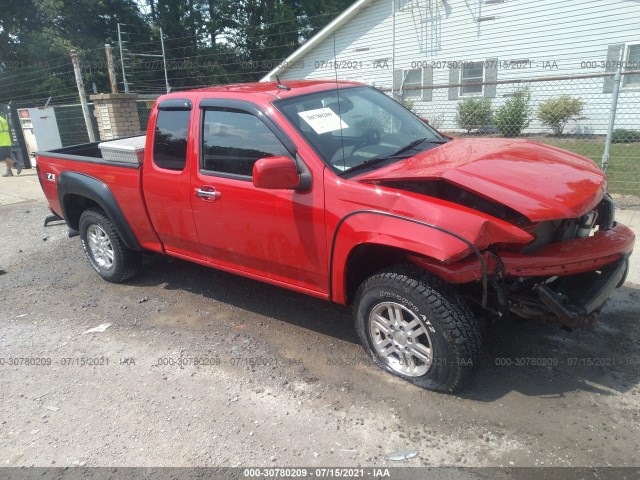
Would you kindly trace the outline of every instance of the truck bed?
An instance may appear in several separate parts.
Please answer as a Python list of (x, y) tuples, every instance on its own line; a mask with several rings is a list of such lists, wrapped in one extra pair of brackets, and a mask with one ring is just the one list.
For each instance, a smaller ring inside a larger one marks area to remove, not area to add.
[[(116, 162), (104, 159), (98, 146), (100, 142), (93, 142), (37, 153), (38, 174), (43, 190), (53, 212), (59, 216), (64, 217), (58, 192), (58, 179), (63, 172), (72, 172), (84, 175), (99, 180), (105, 187), (111, 191), (133, 231), (142, 248), (155, 251), (161, 251), (162, 247), (154, 231), (147, 213), (142, 192), (142, 165), (130, 163)], [(117, 185), (118, 189), (109, 189), (110, 185)]]
[[(142, 155), (137, 159), (132, 149), (130, 150), (131, 158), (124, 161), (116, 161), (113, 154), (106, 157), (100, 147), (111, 144), (118, 145), (130, 144), (132, 140), (143, 139), (143, 136), (135, 136), (133, 137), (126, 137), (112, 140), (88, 143), (70, 146), (44, 152), (37, 152), (38, 156), (44, 155), (71, 160), (92, 163), (106, 163), (118, 166), (131, 166), (137, 168), (137, 164), (142, 162)], [(120, 148), (116, 151), (122, 152), (124, 151)]]
[[(67, 158), (72, 160), (92, 162), (95, 161), (103, 160), (101, 151), (98, 146), (100, 142), (89, 143), (69, 146), (53, 150), (46, 152), (47, 156), (54, 156), (58, 158)], [(45, 152), (37, 152), (38, 156), (45, 154)]]

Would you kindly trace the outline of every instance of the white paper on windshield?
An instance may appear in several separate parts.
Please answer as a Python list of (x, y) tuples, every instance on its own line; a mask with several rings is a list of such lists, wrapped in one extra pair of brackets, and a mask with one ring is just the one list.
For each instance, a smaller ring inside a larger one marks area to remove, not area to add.
[(316, 133), (320, 134), (348, 128), (348, 126), (334, 111), (329, 108), (321, 108), (300, 112), (298, 113), (302, 118)]

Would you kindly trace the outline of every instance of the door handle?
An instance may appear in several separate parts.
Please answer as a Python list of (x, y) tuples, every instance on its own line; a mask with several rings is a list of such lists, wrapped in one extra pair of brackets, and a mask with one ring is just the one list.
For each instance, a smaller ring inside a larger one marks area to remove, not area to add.
[(195, 188), (195, 195), (204, 200), (212, 202), (221, 198), (221, 192), (217, 191), (212, 187), (204, 187), (200, 188)]

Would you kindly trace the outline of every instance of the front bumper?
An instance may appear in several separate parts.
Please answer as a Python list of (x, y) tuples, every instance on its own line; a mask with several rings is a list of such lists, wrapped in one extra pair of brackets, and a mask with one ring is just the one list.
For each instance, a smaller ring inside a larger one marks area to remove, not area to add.
[(628, 255), (619, 260), (604, 267), (599, 271), (557, 278), (553, 277), (551, 282), (543, 282), (537, 283), (525, 294), (511, 294), (508, 298), (508, 309), (513, 313), (526, 318), (537, 318), (543, 320), (551, 320), (572, 327), (582, 327), (592, 325), (596, 320), (601, 308), (616, 288), (623, 284), (629, 269)]
[(593, 236), (555, 243), (548, 246), (531, 255), (524, 255), (507, 252), (499, 254), (505, 268), (504, 276), (564, 276), (593, 271), (610, 264), (631, 253), (634, 247), (635, 235), (631, 229), (621, 224), (617, 224), (610, 230), (596, 232)]
[[(551, 244), (530, 255), (500, 250), (493, 252), (486, 251), (482, 254), (490, 283), (493, 287), (492, 310), (501, 314), (511, 312), (523, 317), (557, 322), (571, 327), (586, 326), (594, 323), (602, 306), (616, 288), (623, 284), (629, 268), (629, 257), (633, 249), (635, 236), (632, 230), (621, 224), (615, 224), (612, 229), (599, 231), (591, 236)], [(455, 284), (474, 284), (483, 278), (482, 268), (477, 258), (447, 264), (420, 257), (412, 257), (413, 262), (439, 276), (445, 281)]]
[[(497, 255), (488, 251), (484, 252), (483, 256), (489, 275), (498, 275), (505, 278), (568, 276), (586, 272), (592, 272), (619, 260), (633, 251), (635, 236), (631, 229), (621, 224), (615, 224), (612, 229), (599, 231), (592, 236), (551, 244), (532, 254), (524, 254), (501, 250), (497, 250)], [(438, 262), (427, 258), (414, 256), (411, 261), (437, 275), (449, 283), (459, 284), (482, 280), (482, 270), (477, 258), (473, 257), (465, 260), (449, 264)]]

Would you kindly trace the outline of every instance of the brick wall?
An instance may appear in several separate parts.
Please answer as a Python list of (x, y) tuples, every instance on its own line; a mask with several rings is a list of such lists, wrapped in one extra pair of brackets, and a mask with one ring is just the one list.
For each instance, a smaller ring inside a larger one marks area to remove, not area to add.
[(97, 120), (101, 140), (106, 140), (123, 137), (144, 134), (141, 130), (136, 104), (137, 94), (98, 94), (90, 97), (94, 104), (94, 114)]

